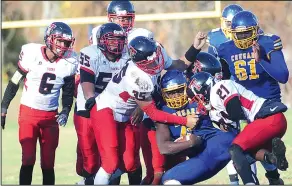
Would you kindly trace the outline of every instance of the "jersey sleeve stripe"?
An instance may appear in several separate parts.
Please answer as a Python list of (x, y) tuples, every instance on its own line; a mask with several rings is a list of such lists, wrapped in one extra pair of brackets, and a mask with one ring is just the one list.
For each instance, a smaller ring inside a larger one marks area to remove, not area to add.
[(18, 62), (18, 66), (23, 72), (27, 73), (29, 71), (27, 70), (21, 66), (21, 64), (19, 60)]
[(81, 66), (80, 69), (81, 69), (93, 75), (95, 75), (95, 73), (91, 70), (87, 68)]
[(224, 104), (225, 108), (226, 106), (231, 99), (239, 95), (237, 93), (235, 94), (230, 95), (227, 99), (225, 99)]
[(280, 38), (276, 40), (273, 42), (276, 43), (282, 40)]
[(240, 97), (240, 101), (243, 107), (249, 110), (251, 110), (253, 105), (254, 101), (252, 101), (242, 96)]

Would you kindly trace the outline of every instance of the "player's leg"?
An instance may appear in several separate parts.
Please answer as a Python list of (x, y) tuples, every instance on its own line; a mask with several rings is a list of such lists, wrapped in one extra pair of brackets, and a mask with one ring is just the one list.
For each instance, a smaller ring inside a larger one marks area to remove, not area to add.
[(19, 184), (22, 185), (31, 185), (32, 180), (33, 168), (35, 163), (36, 157), (36, 145), (37, 139), (39, 135), (39, 129), (37, 125), (38, 120), (34, 117), (31, 109), (30, 108), (23, 105), (20, 105), (19, 118), (18, 117), (19, 129), (19, 141), (21, 145), (22, 149), (22, 164), (20, 169), (19, 180)]
[(152, 160), (153, 154), (152, 156), (151, 145), (148, 136), (148, 131), (151, 129), (146, 128), (143, 123), (142, 123), (140, 127), (140, 143), (143, 157), (146, 169), (146, 175), (143, 179), (141, 183), (141, 185), (148, 185), (152, 182), (154, 174), (154, 172), (152, 164)]
[[(136, 175), (137, 177), (133, 179), (130, 179), (129, 182), (130, 185), (134, 184), (135, 185), (140, 184), (142, 174), (138, 174), (143, 172), (142, 171), (141, 167), (136, 167), (138, 166), (135, 161), (136, 140), (134, 132), (134, 126), (129, 123), (117, 123), (118, 127), (118, 131), (119, 139), (118, 137), (119, 145), (119, 152), (120, 164), (119, 166), (122, 171), (132, 174), (138, 173)], [(137, 169), (141, 168), (140, 169), (140, 170)]]
[(280, 178), (280, 175), (276, 166), (272, 164), (269, 164), (263, 161), (261, 161), (262, 166), (263, 166), (266, 171), (265, 175), (268, 180), (270, 185), (284, 185), (284, 181)]
[(134, 153), (134, 162), (136, 169), (134, 171), (128, 172), (128, 176), (129, 184), (132, 185), (139, 185), (141, 183), (142, 177), (142, 168), (140, 160), (140, 133), (139, 126), (133, 125), (134, 138), (135, 142)]
[(230, 150), (231, 156), (234, 162), (236, 168), (244, 183), (244, 184), (249, 183), (256, 183), (257, 180), (255, 180), (253, 174), (250, 169), (250, 166), (247, 166), (248, 162), (244, 154), (250, 150), (255, 149), (260, 149), (263, 145), (267, 143), (271, 143), (271, 140), (276, 137), (282, 137), (285, 133), (287, 127), (287, 123), (285, 117), (281, 112), (277, 114), (273, 115), (263, 119), (258, 119), (246, 126), (242, 132), (236, 137)]
[[(80, 148), (78, 135), (78, 131), (80, 124), (79, 120), (78, 119), (79, 116), (76, 113), (74, 113), (73, 120), (73, 121), (75, 128), (77, 136), (76, 155), (77, 153), (76, 168), (76, 172), (78, 175), (83, 177), (82, 173), (83, 165), (83, 160), (82, 153)], [(75, 110), (74, 110), (74, 112), (77, 112)]]
[(116, 170), (119, 164), (118, 149), (118, 137), (117, 124), (114, 118), (112, 109), (107, 108), (97, 111), (95, 106), (90, 113), (91, 124), (94, 131), (94, 133), (101, 159), (101, 166), (98, 171), (94, 179), (94, 184), (109, 184), (109, 180), (111, 176)]
[(55, 174), (54, 170), (55, 156), (56, 148), (58, 147), (59, 139), (59, 126), (57, 122), (55, 117), (57, 113), (58, 112), (48, 112), (42, 111), (38, 114), (41, 115), (46, 119), (41, 120), (38, 124), (40, 128), (40, 137), (39, 141), (40, 145), (41, 161), (41, 167), (43, 175), (43, 185), (54, 185), (55, 183)]
[(83, 168), (82, 173), (83, 177), (89, 177), (94, 175), (98, 170), (100, 166), (100, 158), (94, 134), (92, 127), (91, 123), (90, 125), (91, 119), (79, 116), (78, 116), (77, 115), (76, 120), (79, 124), (77, 130), (79, 145), (83, 158)]

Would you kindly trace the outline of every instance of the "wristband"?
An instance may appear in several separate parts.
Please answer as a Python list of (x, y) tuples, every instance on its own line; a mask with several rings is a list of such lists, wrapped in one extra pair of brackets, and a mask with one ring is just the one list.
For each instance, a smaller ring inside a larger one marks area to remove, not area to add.
[(185, 54), (185, 58), (189, 61), (193, 63), (194, 61), (195, 63), (197, 55), (201, 50), (200, 48), (199, 50), (197, 49), (192, 45), (191, 46)]

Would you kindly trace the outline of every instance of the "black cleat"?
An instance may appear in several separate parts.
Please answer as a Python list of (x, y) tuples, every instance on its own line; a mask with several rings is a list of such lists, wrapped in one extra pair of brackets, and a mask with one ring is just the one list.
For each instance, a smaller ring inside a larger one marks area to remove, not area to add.
[(271, 155), (273, 156), (271, 163), (272, 161), (273, 163), (279, 170), (284, 171), (288, 168), (288, 162), (285, 155), (286, 151), (286, 148), (284, 142), (279, 138), (274, 138), (272, 141), (272, 151)]

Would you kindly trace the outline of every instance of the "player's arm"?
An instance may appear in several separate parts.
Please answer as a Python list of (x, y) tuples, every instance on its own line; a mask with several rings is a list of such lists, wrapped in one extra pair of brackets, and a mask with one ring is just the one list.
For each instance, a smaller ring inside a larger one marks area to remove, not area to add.
[(15, 96), (19, 88), (19, 84), (25, 77), (29, 70), (29, 64), (31, 64), (31, 60), (30, 57), (33, 56), (28, 54), (32, 54), (27, 50), (31, 50), (30, 45), (28, 44), (23, 46), (22, 45), (22, 49), (19, 55), (18, 69), (16, 71), (12, 77), (9, 81), (5, 91), (4, 94), (4, 96), (1, 103), (1, 115), (4, 116), (7, 114), (7, 110), (10, 104), (10, 103)]
[(167, 70), (176, 69), (182, 71), (186, 70), (189, 66), (190, 66), (196, 61), (196, 57), (198, 53), (199, 53), (206, 42), (206, 34), (203, 33), (199, 31), (194, 40), (194, 42), (185, 54), (185, 55), (180, 58), (181, 59), (172, 60), (169, 64), (167, 59), (166, 61), (165, 59), (166, 63), (165, 69)]
[(74, 98), (75, 86), (75, 73), (74, 75), (68, 76), (64, 78), (64, 85), (62, 87), (62, 112), (65, 112), (68, 116), (70, 111), (71, 110)]
[(3, 98), (1, 104), (1, 108), (2, 108), (1, 112), (2, 114), (5, 113), (6, 115), (7, 111), (8, 107), (9, 107), (10, 103), (15, 96), (19, 88), (19, 84), (25, 77), (27, 73), (28, 72), (23, 71), (22, 69), (18, 68), (12, 77), (9, 81), (9, 82), (5, 90)]
[(80, 82), (80, 74), (79, 73), (75, 75), (75, 84), (74, 97), (77, 98), (78, 86)]
[(261, 46), (257, 49), (259, 49), (259, 54), (263, 47), (267, 48), (266, 49), (262, 49), (270, 52), (267, 52), (266, 56), (267, 57), (263, 56), (260, 61), (260, 64), (269, 75), (277, 81), (284, 84), (288, 81), (289, 76), (289, 72), (286, 63), (282, 50), (282, 48), (283, 48), (281, 39), (277, 36), (273, 35), (268, 43), (263, 46)]
[(95, 97), (95, 75), (92, 65), (95, 62), (91, 62), (91, 61), (90, 57), (81, 51), (80, 54), (79, 58), (80, 70), (80, 81), (84, 95), (84, 97), (87, 101), (90, 98)]
[(189, 140), (182, 142), (173, 142), (171, 139), (171, 137), (169, 129), (167, 125), (160, 123), (156, 123), (156, 138), (158, 147), (161, 154), (168, 155), (175, 154), (183, 151), (192, 147), (199, 142), (199, 138), (195, 138), (191, 140)]

